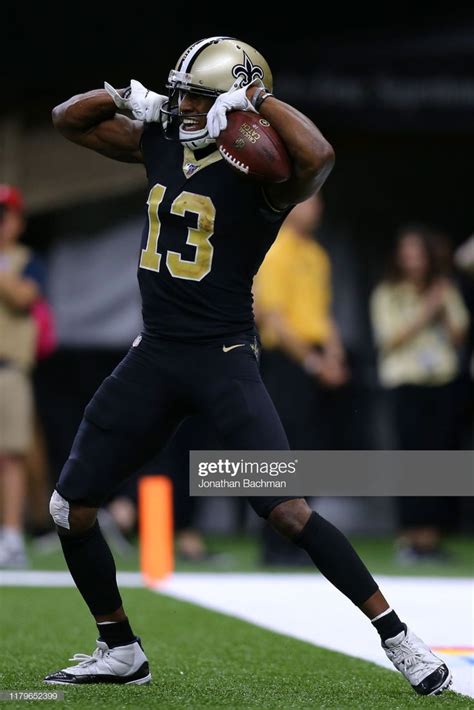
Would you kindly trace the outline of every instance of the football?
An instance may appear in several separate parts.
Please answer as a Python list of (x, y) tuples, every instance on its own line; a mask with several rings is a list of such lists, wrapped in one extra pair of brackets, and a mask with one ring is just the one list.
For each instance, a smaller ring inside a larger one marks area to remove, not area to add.
[(274, 183), (285, 182), (291, 175), (291, 162), (285, 146), (278, 134), (272, 127), (269, 122), (257, 113), (246, 111), (232, 111), (227, 114), (228, 125), (220, 134), (216, 140), (219, 152), (229, 165), (242, 174), (263, 182)]

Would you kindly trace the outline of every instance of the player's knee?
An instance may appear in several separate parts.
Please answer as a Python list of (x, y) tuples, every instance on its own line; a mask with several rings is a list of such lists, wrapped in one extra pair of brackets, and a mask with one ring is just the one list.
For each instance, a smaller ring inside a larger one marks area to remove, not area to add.
[(97, 516), (97, 508), (86, 507), (72, 503), (70, 507), (69, 517), (71, 534), (75, 535), (87, 532), (95, 523)]
[(307, 522), (312, 512), (304, 498), (285, 501), (276, 506), (271, 512), (268, 519), (273, 528), (286, 538), (293, 539), (300, 534)]
[(66, 530), (70, 529), (69, 515), (70, 509), (70, 503), (60, 495), (58, 491), (54, 490), (50, 500), (49, 509), (50, 514), (55, 524), (58, 528), (62, 528)]
[(97, 512), (97, 508), (86, 507), (72, 503), (72, 505), (55, 490), (52, 495), (50, 502), (50, 513), (60, 535), (76, 535), (86, 531), (95, 523)]

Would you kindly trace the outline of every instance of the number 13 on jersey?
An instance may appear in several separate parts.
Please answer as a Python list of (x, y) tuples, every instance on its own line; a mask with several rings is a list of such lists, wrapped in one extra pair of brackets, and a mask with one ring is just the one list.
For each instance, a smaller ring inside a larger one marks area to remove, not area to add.
[[(197, 214), (197, 227), (187, 227), (188, 235), (185, 243), (195, 248), (195, 258), (190, 261), (183, 259), (181, 253), (169, 250), (166, 254), (166, 266), (173, 277), (182, 279), (200, 281), (211, 271), (214, 248), (210, 241), (213, 234), (216, 211), (211, 199), (205, 196), (183, 191), (178, 196), (172, 203), (170, 211), (173, 215), (184, 217), (187, 212)], [(149, 226), (146, 247), (141, 251), (140, 267), (149, 270), (159, 272), (162, 255), (158, 251), (158, 244), (161, 227), (158, 211), (165, 194), (167, 187), (157, 183), (151, 190), (147, 201)]]

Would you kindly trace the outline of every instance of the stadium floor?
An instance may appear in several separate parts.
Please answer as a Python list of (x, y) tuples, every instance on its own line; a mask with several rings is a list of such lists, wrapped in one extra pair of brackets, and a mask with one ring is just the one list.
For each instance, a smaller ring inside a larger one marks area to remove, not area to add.
[[(337, 592), (320, 576), (303, 574), (248, 574), (176, 573), (167, 581), (158, 585), (157, 591), (180, 600), (184, 600), (321, 647), (364, 659), (385, 667), (392, 668), (379, 645), (377, 636), (364, 619), (341, 594)], [(377, 577), (387, 596), (393, 600), (400, 615), (452, 668), (454, 680), (453, 690), (474, 697), (474, 635), (472, 605), (474, 588), (472, 580), (425, 577)], [(70, 587), (72, 583), (67, 572), (16, 571), (1, 571), (0, 585), (19, 587)], [(139, 573), (123, 572), (119, 574), (122, 588), (142, 586)], [(29, 595), (32, 604), (36, 596), (31, 588)], [(466, 697), (466, 704), (459, 707), (473, 707)], [(369, 705), (365, 707), (386, 707), (381, 704)]]
[[(194, 575), (178, 574), (158, 588), (180, 599), (194, 602), (211, 609), (229, 614), (266, 628), (330, 649), (368, 660), (393, 670), (378, 641), (378, 636), (360, 613), (322, 577), (294, 574), (216, 575), (208, 574)], [(388, 599), (393, 601), (399, 615), (416, 633), (448, 663), (453, 673), (453, 690), (474, 697), (474, 619), (473, 615), (474, 581), (467, 579), (380, 577), (376, 578)]]

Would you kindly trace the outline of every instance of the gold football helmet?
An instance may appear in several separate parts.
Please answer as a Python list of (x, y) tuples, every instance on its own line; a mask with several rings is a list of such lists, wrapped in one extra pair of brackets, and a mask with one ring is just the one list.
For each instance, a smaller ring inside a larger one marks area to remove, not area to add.
[(189, 92), (211, 97), (215, 97), (225, 92), (243, 87), (258, 79), (269, 92), (273, 90), (273, 80), (270, 68), (263, 56), (251, 46), (234, 38), (228, 37), (211, 37), (196, 42), (186, 49), (178, 60), (175, 68), (170, 71), (167, 86), (169, 93), (169, 99), (162, 109), (162, 117), (166, 138), (179, 140), (194, 149), (204, 146), (213, 141), (208, 137), (207, 128), (192, 132), (180, 130), (182, 115), (179, 110), (181, 92)]

